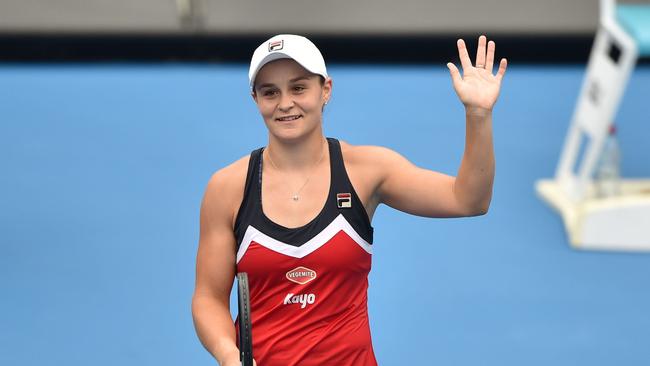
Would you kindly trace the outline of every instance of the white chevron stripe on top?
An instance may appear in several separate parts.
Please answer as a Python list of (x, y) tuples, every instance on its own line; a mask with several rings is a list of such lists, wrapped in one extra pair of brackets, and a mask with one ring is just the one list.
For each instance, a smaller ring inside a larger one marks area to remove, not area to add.
[(248, 248), (251, 242), (255, 242), (269, 249), (285, 255), (297, 258), (302, 258), (318, 249), (326, 243), (339, 232), (343, 231), (349, 236), (363, 249), (370, 254), (372, 254), (372, 245), (365, 241), (354, 229), (345, 218), (342, 214), (339, 214), (327, 227), (314, 237), (302, 245), (297, 247), (277, 240), (267, 235), (250, 225), (248, 226), (237, 254), (236, 260), (238, 264), (241, 260)]

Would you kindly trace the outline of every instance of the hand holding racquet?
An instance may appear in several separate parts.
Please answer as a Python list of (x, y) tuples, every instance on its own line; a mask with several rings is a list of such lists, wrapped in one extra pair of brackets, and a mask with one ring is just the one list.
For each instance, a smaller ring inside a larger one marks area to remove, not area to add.
[(238, 291), (239, 315), (238, 323), (239, 345), (241, 366), (254, 366), (252, 346), (252, 329), (250, 315), (250, 307), (249, 290), (247, 273), (243, 272), (237, 273)]

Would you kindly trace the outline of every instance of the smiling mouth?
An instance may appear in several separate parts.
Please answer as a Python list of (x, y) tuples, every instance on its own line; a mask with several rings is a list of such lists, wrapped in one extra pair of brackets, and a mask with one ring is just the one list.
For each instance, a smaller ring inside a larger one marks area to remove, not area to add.
[(298, 119), (302, 117), (302, 115), (294, 115), (292, 116), (288, 116), (284, 117), (276, 118), (277, 121), (287, 122), (289, 121), (293, 121)]

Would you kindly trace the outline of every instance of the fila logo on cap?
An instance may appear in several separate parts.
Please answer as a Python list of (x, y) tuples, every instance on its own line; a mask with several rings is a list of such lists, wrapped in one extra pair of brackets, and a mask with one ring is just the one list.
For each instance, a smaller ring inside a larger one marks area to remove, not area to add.
[(283, 49), (283, 40), (279, 40), (277, 41), (269, 42), (268, 49), (269, 52), (281, 50)]
[(337, 204), (338, 208), (351, 208), (351, 194), (349, 193), (337, 193)]

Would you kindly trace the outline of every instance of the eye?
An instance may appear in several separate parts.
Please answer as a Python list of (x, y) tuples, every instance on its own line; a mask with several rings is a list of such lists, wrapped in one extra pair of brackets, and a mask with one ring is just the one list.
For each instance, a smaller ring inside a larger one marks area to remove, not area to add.
[(273, 89), (267, 89), (262, 92), (262, 94), (263, 96), (268, 97), (274, 96), (277, 92), (277, 90)]
[(294, 91), (299, 92), (301, 92), (305, 90), (307, 88), (301, 85), (298, 85), (293, 87)]

